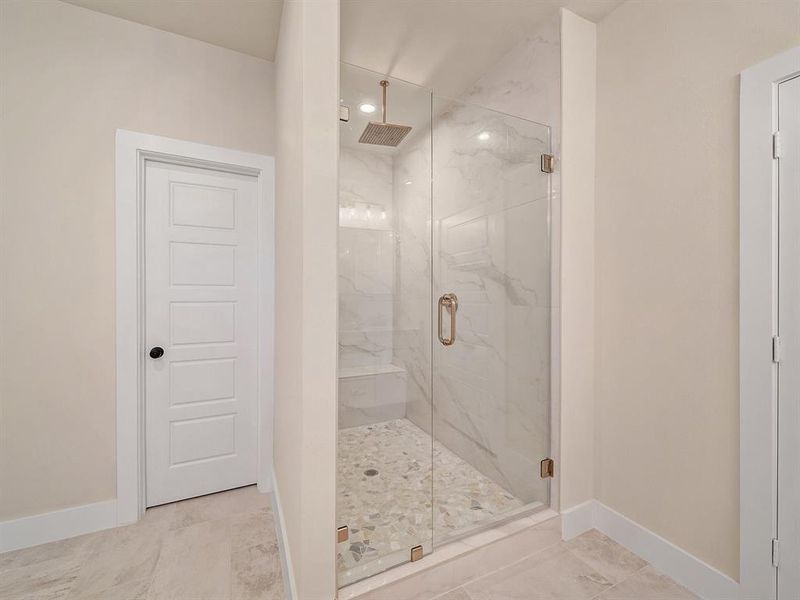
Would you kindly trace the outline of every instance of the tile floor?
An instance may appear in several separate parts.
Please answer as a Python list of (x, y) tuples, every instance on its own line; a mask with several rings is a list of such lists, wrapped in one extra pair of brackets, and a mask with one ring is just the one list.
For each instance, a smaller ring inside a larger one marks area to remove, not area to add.
[[(436, 600), (700, 600), (695, 595), (655, 569), (645, 561), (596, 530), (592, 530), (568, 542), (560, 542), (508, 566), (471, 581), (442, 595), (434, 596)], [(395, 596), (391, 600), (404, 600)]]
[[(337, 559), (340, 575), (377, 558), (430, 541), (432, 534), (438, 539), (522, 507), (523, 503), (499, 485), (482, 474), (438, 442), (431, 447), (431, 437), (406, 418), (340, 430), (338, 444), (337, 518), (340, 525), (349, 525), (349, 540), (339, 545)], [(435, 506), (433, 511), (431, 459), (435, 464), (436, 481)]]
[(142, 520), (134, 525), (108, 530), (16, 551), (0, 554), (0, 597), (4, 600), (30, 599), (43, 600), (149, 600), (153, 599), (280, 600), (284, 598), (280, 559), (269, 495), (261, 494), (252, 486), (148, 509)]

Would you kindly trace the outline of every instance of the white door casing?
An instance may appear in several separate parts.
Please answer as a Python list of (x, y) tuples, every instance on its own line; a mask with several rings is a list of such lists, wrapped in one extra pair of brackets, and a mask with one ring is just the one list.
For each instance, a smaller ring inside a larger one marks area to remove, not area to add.
[(777, 592), (779, 600), (792, 600), (800, 598), (800, 76), (778, 84), (778, 118), (779, 140), (778, 165), (779, 237), (779, 291), (778, 302), (780, 349), (780, 360), (778, 366), (778, 547)]
[[(740, 161), (739, 165), (740, 219), (739, 374), (740, 408), (740, 558), (739, 588), (740, 598), (777, 599), (777, 571), (773, 564), (773, 540), (778, 537), (778, 386), (778, 370), (786, 371), (782, 356), (778, 362), (773, 361), (773, 337), (779, 334), (779, 238), (778, 167), (784, 168), (788, 160), (774, 157), (773, 134), (779, 130), (778, 97), (780, 85), (800, 75), (800, 45), (743, 70), (740, 80)], [(782, 543), (779, 539), (779, 562), (784, 563)]]
[(164, 355), (156, 359), (150, 357), (145, 361), (147, 506), (150, 506), (255, 483), (257, 443), (256, 403), (257, 385), (257, 182), (254, 177), (147, 161), (145, 179), (146, 348), (163, 347)]
[(269, 492), (272, 487), (272, 422), (274, 333), (274, 157), (136, 132), (116, 130), (116, 450), (117, 478), (116, 521), (118, 525), (133, 523), (143, 516), (146, 505), (146, 469), (145, 388), (149, 346), (145, 334), (145, 165), (152, 162), (193, 167), (221, 174), (228, 173), (249, 176), (257, 185), (257, 322), (252, 325), (257, 332), (257, 393), (255, 422), (257, 430), (256, 480), (260, 492)]

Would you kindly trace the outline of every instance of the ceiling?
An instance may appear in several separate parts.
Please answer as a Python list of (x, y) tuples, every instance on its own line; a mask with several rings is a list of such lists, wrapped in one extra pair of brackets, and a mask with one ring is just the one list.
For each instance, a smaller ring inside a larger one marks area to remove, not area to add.
[(283, 0), (63, 0), (72, 4), (202, 41), (272, 61), (275, 57)]
[[(538, 23), (555, 16), (561, 5), (590, 20), (599, 21), (624, 0), (341, 0), (341, 57), (343, 61), (435, 89), (439, 95), (457, 97), (462, 93), (516, 44), (531, 34)], [(69, 3), (269, 60), (274, 60), (279, 31), (283, 0), (63, 0)]]
[(563, 6), (592, 21), (600, 20), (621, 4), (623, 0), (341, 0), (341, 57), (343, 61), (435, 89), (438, 94), (450, 97), (458, 97), (515, 45), (531, 34), (536, 25), (556, 15), (559, 7)]

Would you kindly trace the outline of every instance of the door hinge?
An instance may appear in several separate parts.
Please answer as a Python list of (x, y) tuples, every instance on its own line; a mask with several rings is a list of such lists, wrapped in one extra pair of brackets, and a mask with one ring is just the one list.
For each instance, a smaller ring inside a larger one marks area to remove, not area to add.
[(540, 474), (541, 478), (552, 478), (554, 475), (554, 460), (550, 458), (546, 458), (541, 461), (540, 466)]
[(780, 347), (780, 340), (779, 336), (773, 336), (772, 341), (772, 362), (778, 364), (780, 361), (781, 356), (780, 352), (781, 348)]
[(780, 557), (779, 550), (780, 548), (778, 539), (772, 539), (772, 564), (776, 569), (779, 565), (779, 561)]
[(541, 171), (545, 173), (554, 173), (554, 156), (550, 154), (541, 154)]
[(349, 107), (344, 105), (339, 105), (339, 120), (343, 122), (349, 122), (350, 116), (350, 111)]
[(780, 132), (776, 131), (773, 135), (773, 158), (776, 159), (780, 158), (781, 151), (780, 136)]
[(423, 558), (424, 552), (423, 548), (420, 544), (411, 548), (411, 552), (410, 559), (412, 563)]
[(349, 526), (342, 526), (337, 528), (337, 543), (341, 543), (349, 540)]

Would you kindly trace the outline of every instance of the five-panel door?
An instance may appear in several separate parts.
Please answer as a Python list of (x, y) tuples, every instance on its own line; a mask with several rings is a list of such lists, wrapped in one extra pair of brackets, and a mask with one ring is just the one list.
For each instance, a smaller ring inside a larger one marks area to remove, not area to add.
[(145, 293), (146, 315), (145, 337), (146, 415), (146, 501), (151, 506), (255, 483), (257, 476), (257, 180), (253, 177), (148, 161), (145, 176)]

